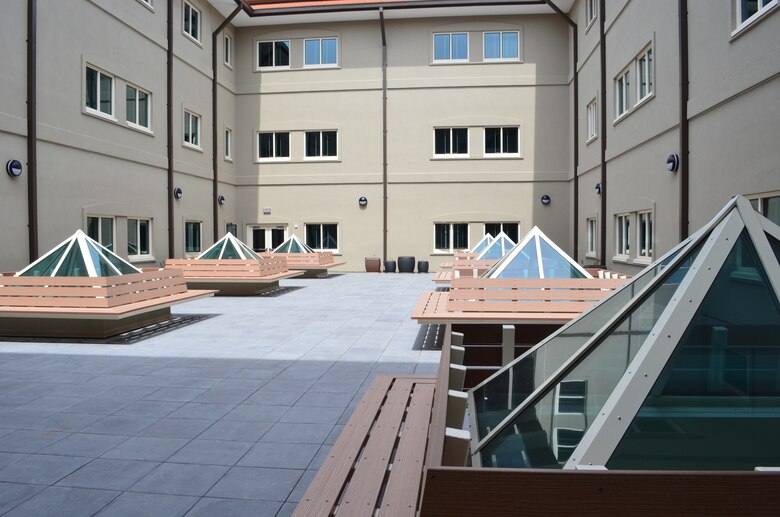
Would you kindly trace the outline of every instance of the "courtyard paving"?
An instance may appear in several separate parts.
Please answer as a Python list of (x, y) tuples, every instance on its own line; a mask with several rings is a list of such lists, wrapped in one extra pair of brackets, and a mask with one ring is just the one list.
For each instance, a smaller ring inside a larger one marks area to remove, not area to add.
[(409, 316), (422, 291), (434, 289), (429, 274), (369, 274), (351, 273), (320, 279), (282, 281), (290, 289), (276, 297), (211, 298), (178, 305), (174, 313), (210, 315), (208, 319), (129, 345), (40, 342), (0, 342), (0, 515), (17, 516), (213, 516), (282, 516), (291, 514), (367, 386), (378, 372), (432, 373), (437, 370), (438, 352), (418, 350), (421, 329)]

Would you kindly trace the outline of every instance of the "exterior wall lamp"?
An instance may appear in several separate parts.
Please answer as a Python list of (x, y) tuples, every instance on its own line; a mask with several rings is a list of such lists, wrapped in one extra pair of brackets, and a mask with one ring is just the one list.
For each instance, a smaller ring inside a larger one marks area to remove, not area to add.
[(6, 170), (10, 177), (17, 177), (21, 175), (23, 170), (21, 162), (17, 160), (13, 159), (6, 162)]
[(173, 191), (173, 195), (176, 200), (181, 199), (183, 196), (183, 191), (180, 187), (176, 187)]
[(225, 196), (223, 195), (219, 195), (217, 199), (218, 204), (221, 206), (225, 204), (226, 200)]
[(549, 195), (545, 194), (543, 195), (542, 195), (540, 200), (542, 204), (543, 205), (547, 206), (548, 205), (551, 203), (551, 199)]
[(679, 168), (680, 160), (679, 156), (676, 154), (671, 154), (667, 157), (666, 166), (667, 170), (671, 172), (677, 172)]
[(597, 195), (601, 195), (602, 189), (600, 182), (595, 185), (595, 191)]
[(367, 206), (368, 202), (367, 198), (365, 197), (360, 197), (358, 201), (358, 203), (361, 208), (365, 208)]

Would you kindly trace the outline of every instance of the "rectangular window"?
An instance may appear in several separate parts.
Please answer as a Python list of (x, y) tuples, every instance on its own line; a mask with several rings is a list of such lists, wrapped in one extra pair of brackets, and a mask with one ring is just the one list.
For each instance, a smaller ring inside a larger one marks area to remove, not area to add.
[(338, 156), (337, 149), (337, 131), (307, 131), (305, 134), (305, 158), (335, 158)]
[(185, 224), (185, 253), (199, 253), (201, 250), (201, 222), (195, 222), (187, 221)]
[(638, 79), (637, 83), (637, 104), (649, 96), (653, 93), (654, 84), (653, 61), (653, 49), (649, 48), (637, 58), (637, 75)]
[(200, 44), (201, 26), (201, 12), (191, 4), (185, 0), (183, 4), (183, 33), (196, 42)]
[(764, 15), (770, 9), (778, 4), (778, 0), (736, 0), (737, 22), (737, 29), (745, 25)]
[(586, 222), (587, 234), (587, 255), (590, 256), (595, 257), (597, 252), (596, 252), (598, 240), (598, 235), (597, 218), (588, 218)]
[(226, 233), (230, 233), (235, 236), (237, 236), (237, 225), (234, 223), (226, 223)]
[(519, 156), (519, 128), (515, 127), (490, 127), (485, 129), (484, 133), (485, 141), (485, 156), (496, 155), (508, 155)]
[(305, 52), (304, 61), (304, 66), (333, 66), (337, 65), (337, 38), (323, 38), (321, 39), (306, 39), (304, 42), (304, 48)]
[(224, 159), (232, 162), (232, 155), (233, 157), (232, 148), (232, 130), (228, 128), (225, 128), (224, 133)]
[(556, 403), (555, 410), (556, 414), (585, 414), (587, 389), (587, 380), (569, 380), (567, 381), (561, 381), (556, 388)]
[(126, 87), (126, 115), (128, 124), (145, 129), (150, 129), (150, 97), (149, 93), (135, 87), (128, 85)]
[(628, 256), (630, 252), (630, 242), (631, 238), (630, 229), (630, 214), (616, 215), (616, 255), (623, 256)]
[(493, 237), (497, 236), (501, 231), (515, 243), (519, 242), (519, 223), (485, 223), (485, 229), (484, 233), (492, 235)]
[(653, 254), (653, 216), (652, 212), (640, 212), (638, 215), (638, 256), (644, 258), (652, 258)]
[(305, 224), (305, 238), (306, 244), (316, 251), (338, 251), (338, 224), (332, 224), (312, 223), (314, 224)]
[(468, 223), (435, 223), (434, 228), (434, 251), (441, 253), (454, 253), (454, 252), (468, 249)]
[(198, 115), (189, 111), (185, 110), (184, 115), (184, 128), (183, 137), (185, 145), (200, 149), (200, 129), (201, 117)]
[(258, 134), (258, 157), (260, 160), (283, 159), (289, 159), (290, 155), (289, 140), (289, 132), (263, 132)]
[(114, 251), (114, 217), (87, 216), (87, 235), (94, 240), (98, 242), (109, 250)]
[(436, 128), (434, 131), (434, 155), (439, 156), (454, 156), (452, 155), (468, 156), (468, 128)]
[(597, 18), (598, 12), (598, 0), (586, 0), (586, 26), (588, 26)]
[(129, 258), (138, 258), (151, 255), (151, 219), (127, 218), (127, 230), (128, 236), (127, 253)]
[(232, 40), (229, 35), (225, 34), (223, 41), (223, 62), (227, 67), (232, 67)]
[(555, 427), (554, 445), (557, 461), (563, 464), (568, 460), (584, 436), (584, 430), (559, 427)]
[(767, 196), (754, 199), (751, 200), (751, 204), (753, 205), (754, 209), (774, 223), (780, 226), (780, 196)]
[(630, 104), (629, 97), (629, 72), (627, 70), (615, 79), (615, 106), (616, 119), (619, 118), (627, 112)]
[(149, 6), (149, 7), (153, 7), (153, 1), (151, 0), (139, 0), (143, 3)]
[(285, 68), (289, 68), (290, 64), (290, 41), (268, 41), (258, 42), (258, 68), (270, 68), (274, 67)]
[(85, 102), (87, 111), (99, 114), (107, 115), (113, 118), (114, 112), (113, 89), (113, 77), (103, 72), (89, 66), (86, 67), (85, 96)]
[(597, 137), (598, 131), (598, 110), (597, 100), (593, 99), (586, 107), (587, 123), (587, 140), (589, 141)]
[(519, 32), (514, 31), (508, 32), (485, 32), (483, 36), (483, 61), (515, 61), (519, 60)]
[(433, 62), (468, 62), (468, 33), (438, 33), (433, 35), (434, 41), (434, 51)]

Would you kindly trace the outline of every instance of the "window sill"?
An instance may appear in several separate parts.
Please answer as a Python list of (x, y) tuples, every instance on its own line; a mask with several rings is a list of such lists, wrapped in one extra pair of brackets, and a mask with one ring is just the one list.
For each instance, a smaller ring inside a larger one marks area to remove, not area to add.
[(223, 60), (223, 64), (224, 66), (232, 71), (233, 69), (233, 67), (231, 63), (225, 62)]
[(585, 144), (588, 145), (597, 140), (598, 139), (598, 135), (593, 135), (586, 140)]
[(652, 91), (643, 98), (638, 101), (629, 112), (632, 112), (637, 109), (644, 105), (655, 97), (655, 93), (656, 92)]
[(301, 69), (308, 70), (333, 69), (338, 69), (341, 67), (337, 64), (315, 65), (305, 65), (305, 63)]
[(612, 258), (613, 262), (628, 264), (630, 263), (630, 257), (627, 255), (617, 255)]
[(202, 48), (203, 48), (203, 46), (202, 42), (196, 39), (192, 36), (186, 32), (182, 31), (182, 35), (186, 37), (185, 38), (189, 40), (198, 46)]
[(454, 256), (455, 252), (451, 251), (446, 251), (436, 250), (431, 253), (431, 256)]
[(254, 163), (258, 164), (269, 163), (291, 163), (291, 159), (288, 157), (281, 157), (279, 158), (258, 158), (254, 160)]
[(627, 111), (623, 113), (613, 120), (613, 126), (614, 126), (621, 122), (626, 118), (632, 113), (632, 109), (628, 109)]
[(185, 142), (181, 145), (185, 148), (202, 153), (204, 152), (202, 148), (198, 146)]
[(644, 257), (638, 257), (633, 260), (633, 263), (636, 264), (644, 266), (648, 265), (652, 263), (652, 257), (646, 257), (642, 256)]
[(597, 254), (594, 252), (587, 252), (585, 256), (586, 258), (591, 259), (596, 259), (597, 261), (598, 257)]
[(278, 72), (294, 70), (289, 66), (272, 66), (270, 67), (255, 67), (254, 71), (255, 73), (262, 72)]
[(598, 18), (598, 17), (596, 14), (591, 20), (587, 22), (584, 33), (587, 34), (591, 28), (595, 25), (595, 23)]
[(118, 124), (118, 120), (112, 115), (106, 114), (102, 112), (85, 107), (83, 113), (90, 116), (97, 118), (101, 120)]
[(151, 262), (156, 262), (156, 258), (151, 255), (140, 255), (138, 256), (128, 256), (128, 261), (132, 264), (144, 263)]
[(519, 154), (511, 154), (498, 153), (494, 154), (484, 154), (482, 158), (490, 160), (511, 159), (520, 159), (523, 157)]
[(459, 60), (441, 61), (434, 61), (430, 62), (431, 67), (432, 66), (438, 66), (457, 65), (470, 64), (470, 61), (467, 59), (463, 60)]
[(499, 58), (487, 59), (483, 57), (481, 64), (516, 64), (523, 63), (522, 59), (518, 58)]
[(334, 157), (330, 158), (326, 157), (306, 157), (308, 158), (304, 158), (303, 162), (305, 163), (310, 162), (318, 163), (325, 162), (340, 163), (341, 161), (338, 157)]
[(446, 161), (461, 160), (465, 160), (470, 159), (470, 155), (466, 154), (461, 155), (455, 154), (451, 155), (433, 155), (431, 159), (433, 161)]
[(127, 127), (132, 130), (145, 134), (149, 136), (154, 136), (154, 132), (149, 128), (144, 127), (130, 122), (127, 122)]
[(225, 156), (224, 159), (225, 162), (233, 163), (233, 159), (230, 157)]
[(730, 42), (732, 42), (763, 20), (780, 5), (780, 3), (776, 0), (767, 7), (765, 7), (763, 11), (759, 11), (749, 18), (734, 30), (731, 34)]
[(143, 0), (137, 0), (139, 3), (148, 9), (152, 12), (154, 12), (154, 8), (153, 5), (151, 5)]

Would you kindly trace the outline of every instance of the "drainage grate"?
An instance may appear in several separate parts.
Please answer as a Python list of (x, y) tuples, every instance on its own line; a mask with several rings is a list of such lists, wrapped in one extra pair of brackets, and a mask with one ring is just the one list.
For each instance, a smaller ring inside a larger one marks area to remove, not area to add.
[(270, 290), (259, 293), (257, 296), (264, 297), (277, 297), (285, 294), (291, 292), (304, 288), (306, 286), (282, 286)]
[(445, 330), (445, 325), (433, 324), (421, 325), (416, 339), (413, 345), (413, 350), (440, 350), (442, 349)]

